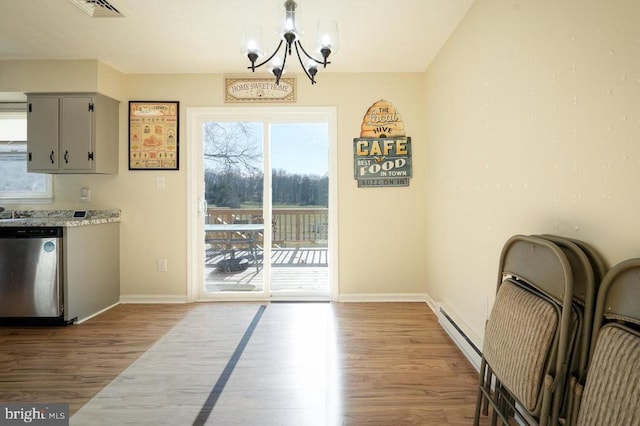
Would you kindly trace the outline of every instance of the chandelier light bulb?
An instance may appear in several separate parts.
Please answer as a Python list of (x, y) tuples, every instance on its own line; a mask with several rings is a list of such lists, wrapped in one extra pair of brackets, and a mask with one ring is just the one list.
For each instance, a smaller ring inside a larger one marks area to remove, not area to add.
[(262, 33), (260, 27), (251, 27), (245, 30), (242, 44), (241, 49), (243, 53), (249, 60), (251, 64), (249, 68), (250, 68), (255, 72), (256, 62), (259, 58), (263, 56), (262, 47), (261, 49), (262, 41)]
[(296, 2), (292, 0), (286, 0), (284, 4), (285, 10), (285, 23), (284, 28), (286, 32), (295, 31), (295, 14), (297, 6)]
[(316, 83), (315, 79), (316, 73), (317, 75), (318, 70), (316, 62), (312, 61), (309, 61), (307, 65), (307, 72), (308, 76), (310, 76), (311, 83), (314, 84)]
[(289, 32), (294, 30), (295, 28), (295, 26), (292, 18), (290, 18), (286, 20), (285, 25), (285, 31)]
[(328, 53), (332, 53), (334, 54), (339, 50), (338, 35), (338, 29), (337, 22), (332, 19), (323, 18), (318, 21), (315, 49), (318, 52), (324, 55), (328, 48)]
[(331, 48), (331, 39), (330, 35), (326, 34), (323, 34), (321, 38), (321, 44), (324, 48), (325, 47)]

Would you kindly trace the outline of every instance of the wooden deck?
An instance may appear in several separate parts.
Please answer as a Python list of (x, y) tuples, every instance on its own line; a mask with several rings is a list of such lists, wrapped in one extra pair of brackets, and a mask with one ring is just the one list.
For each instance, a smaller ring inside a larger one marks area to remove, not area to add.
[[(329, 280), (327, 254), (327, 248), (282, 248), (273, 250), (271, 254), (271, 293), (294, 293), (302, 295), (309, 295), (320, 296), (329, 294)], [(264, 284), (264, 270), (262, 266), (262, 250), (258, 254), (257, 264), (248, 250), (235, 250), (233, 254), (220, 252), (208, 252), (205, 263), (205, 292), (262, 291)], [(228, 259), (232, 256), (236, 259), (246, 259), (248, 263), (247, 269), (237, 272), (227, 272), (218, 267), (221, 261)]]

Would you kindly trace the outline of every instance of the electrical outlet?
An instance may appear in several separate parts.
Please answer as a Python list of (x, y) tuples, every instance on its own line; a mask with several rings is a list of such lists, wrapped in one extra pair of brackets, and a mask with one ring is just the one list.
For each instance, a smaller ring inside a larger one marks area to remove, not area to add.
[(167, 272), (167, 258), (157, 258), (157, 271), (160, 272)]
[(156, 176), (156, 188), (159, 189), (164, 189), (165, 187), (165, 177), (163, 176)]

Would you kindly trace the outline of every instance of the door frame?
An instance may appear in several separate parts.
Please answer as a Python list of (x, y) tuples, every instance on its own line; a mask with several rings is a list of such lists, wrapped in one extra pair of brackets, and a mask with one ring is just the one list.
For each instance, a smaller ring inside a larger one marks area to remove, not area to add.
[[(243, 293), (225, 293), (205, 294), (200, 290), (204, 282), (204, 214), (206, 203), (203, 198), (204, 190), (204, 182), (202, 132), (202, 124), (206, 121), (250, 121), (271, 122), (299, 122), (326, 121), (328, 125), (329, 151), (329, 234), (328, 239), (329, 267), (329, 298), (333, 301), (338, 300), (339, 287), (338, 276), (338, 226), (337, 111), (335, 107), (187, 107), (186, 112), (186, 167), (187, 181), (186, 202), (187, 218), (186, 225), (187, 247), (187, 302), (246, 300), (264, 301), (270, 299), (271, 295), (265, 291), (255, 294), (251, 292)], [(270, 182), (270, 170), (264, 170), (266, 184)]]

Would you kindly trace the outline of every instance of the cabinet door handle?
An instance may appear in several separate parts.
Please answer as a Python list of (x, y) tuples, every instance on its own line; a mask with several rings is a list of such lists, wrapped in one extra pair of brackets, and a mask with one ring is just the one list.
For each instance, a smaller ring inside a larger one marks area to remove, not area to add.
[(68, 151), (65, 151), (64, 157), (65, 163), (66, 163), (70, 162), (68, 161), (69, 155)]
[(56, 163), (54, 161), (54, 151), (52, 150), (49, 159), (50, 157), (51, 164), (52, 164)]

